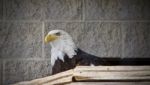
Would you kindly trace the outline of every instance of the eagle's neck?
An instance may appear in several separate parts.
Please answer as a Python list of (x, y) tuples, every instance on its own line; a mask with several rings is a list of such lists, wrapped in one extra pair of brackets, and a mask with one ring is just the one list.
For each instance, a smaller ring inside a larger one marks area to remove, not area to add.
[(69, 38), (65, 39), (59, 39), (51, 43), (51, 48), (52, 46), (51, 51), (51, 63), (52, 67), (55, 63), (55, 62), (58, 58), (63, 61), (64, 61), (64, 56), (66, 55), (70, 58), (72, 58), (75, 54), (76, 56), (76, 52), (77, 48), (74, 43), (72, 39), (73, 38)]

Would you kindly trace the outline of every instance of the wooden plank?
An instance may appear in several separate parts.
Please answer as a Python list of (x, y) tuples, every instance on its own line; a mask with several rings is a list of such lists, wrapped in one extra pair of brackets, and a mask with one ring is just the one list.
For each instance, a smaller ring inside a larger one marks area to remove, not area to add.
[(133, 72), (135, 71), (120, 72), (104, 72), (106, 71), (102, 72), (103, 71), (99, 72), (89, 72), (77, 71), (79, 72), (74, 72), (74, 74), (73, 75), (76, 80), (76, 81), (85, 80), (113, 80), (111, 81), (116, 80), (150, 80), (150, 71), (137, 71)]
[[(61, 82), (65, 82), (72, 81), (72, 79), (73, 70), (67, 70), (69, 71), (62, 72), (55, 75), (50, 76), (42, 78), (36, 79), (29, 81), (21, 82), (13, 85), (40, 85), (45, 84), (49, 82), (55, 84), (56, 82), (56, 84)], [(72, 77), (70, 78), (67, 77)], [(65, 79), (66, 78), (67, 78), (67, 80)], [(68, 80), (68, 78), (69, 79), (71, 80)]]
[(67, 85), (150, 85), (150, 82), (71, 82), (73, 83), (64, 84)]
[(79, 71), (77, 70), (82, 71), (139, 71), (143, 70), (146, 71), (146, 70), (150, 71), (150, 66), (78, 66), (73, 70), (75, 71)]
[(150, 66), (96, 66), (92, 67), (88, 66), (80, 66), (76, 68), (75, 67), (73, 75), (76, 80), (76, 81), (87, 80), (150, 80)]
[[(38, 84), (41, 84), (49, 82), (62, 81), (60, 80), (66, 77), (72, 76), (73, 72), (73, 70), (67, 70), (69, 71), (62, 72), (51, 76), (39, 79), (32, 80), (31, 82), (38, 82)], [(64, 82), (65, 82), (65, 81), (64, 80)]]
[[(119, 82), (118, 80), (134, 81), (135, 80), (146, 80), (150, 82), (150, 66), (92, 66), (79, 66), (74, 69), (72, 69), (68, 71), (62, 72), (55, 75), (50, 76), (42, 78), (36, 79), (29, 81), (21, 82), (13, 85), (46, 85), (59, 84), (57, 85), (69, 83), (73, 82), (72, 78), (76, 78), (74, 79), (78, 82), (85, 80), (83, 81), (91, 81), (95, 80), (100, 82), (104, 81), (103, 80), (111, 82), (110, 81), (115, 81), (117, 80)], [(102, 85), (104, 85), (103, 83)]]
[(56, 80), (52, 82), (48, 82), (41, 85), (62, 85), (63, 84), (72, 82), (72, 76), (67, 76), (69, 77), (65, 77), (61, 79)]

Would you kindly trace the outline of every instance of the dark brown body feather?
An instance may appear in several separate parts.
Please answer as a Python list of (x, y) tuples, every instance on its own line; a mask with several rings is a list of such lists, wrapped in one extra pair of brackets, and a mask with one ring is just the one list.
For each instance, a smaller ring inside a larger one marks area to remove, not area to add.
[(66, 54), (64, 57), (64, 63), (62, 60), (58, 59), (55, 62), (54, 66), (52, 68), (52, 74), (54, 74), (64, 71), (71, 69), (72, 69), (77, 66), (88, 66), (92, 64), (96, 66), (99, 65), (109, 65), (107, 66), (114, 65), (150, 65), (150, 59), (148, 58), (101, 58), (87, 53), (79, 49), (75, 52), (77, 52), (77, 55), (73, 55), (75, 56), (73, 58), (69, 58)]

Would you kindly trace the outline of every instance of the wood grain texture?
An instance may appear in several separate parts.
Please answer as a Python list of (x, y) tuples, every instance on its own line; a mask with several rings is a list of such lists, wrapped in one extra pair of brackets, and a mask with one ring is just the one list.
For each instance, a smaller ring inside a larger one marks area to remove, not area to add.
[[(93, 66), (79, 66), (74, 69), (59, 73), (55, 75), (50, 76), (43, 78), (36, 79), (31, 81), (23, 82), (21, 82), (13, 85), (54, 85), (52, 84), (61, 85), (87, 85), (86, 83), (90, 81), (89, 85), (120, 85), (118, 84), (125, 85), (134, 85), (138, 82), (141, 82), (136, 85), (146, 85), (150, 84), (150, 66), (97, 66), (91, 67)], [(97, 82), (92, 82), (92, 81), (96, 81)], [(85, 82), (80, 82), (83, 81)], [(77, 82), (74, 82), (75, 81)], [(113, 83), (110, 83), (111, 82)], [(98, 84), (95, 84), (96, 83)]]
[(65, 85), (150, 85), (150, 82), (73, 82), (71, 83)]
[(30, 81), (20, 82), (13, 85), (44, 85), (42, 84), (47, 85), (49, 84), (50, 85), (62, 83), (69, 82), (73, 81), (72, 80), (72, 78), (73, 70), (67, 70), (69, 71), (62, 72), (55, 75), (50, 76), (42, 78), (36, 79)]

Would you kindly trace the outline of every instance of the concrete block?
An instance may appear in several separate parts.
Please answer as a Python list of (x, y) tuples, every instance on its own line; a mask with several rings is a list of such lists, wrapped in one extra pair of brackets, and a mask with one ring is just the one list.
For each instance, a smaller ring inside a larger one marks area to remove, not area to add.
[(25, 20), (27, 19), (30, 20), (38, 20), (43, 19), (44, 15), (43, 4), (44, 6), (43, 2), (44, 4), (45, 0), (4, 0), (5, 4), (4, 3), (5, 7), (4, 5), (5, 9), (4, 7), (5, 12), (4, 15), (5, 15), (5, 19), (10, 20), (23, 20), (21, 19)]
[(0, 52), (0, 56), (4, 58), (24, 58), (41, 57), (42, 55), (42, 27), (41, 23), (22, 22), (5, 22), (4, 24), (3, 22), (3, 27), (0, 32), (0, 37), (1, 41), (0, 46), (1, 47)]
[(51, 74), (51, 70), (50, 61), (46, 61), (46, 60), (41, 61), (29, 60), (31, 61), (23, 60), (17, 61), (9, 60), (11, 61), (6, 61), (5, 64), (5, 76), (4, 85), (7, 85), (22, 81), (33, 80), (31, 79), (41, 78), (47, 76), (49, 76)]
[(140, 20), (147, 19), (145, 20), (150, 19), (150, 11), (149, 13), (150, 7), (150, 1), (148, 0), (85, 0), (85, 19), (90, 20), (106, 20), (117, 19), (121, 20), (119, 19), (129, 20), (127, 19), (132, 20), (137, 20), (142, 19)]
[(126, 23), (122, 25), (125, 28), (122, 30), (123, 36), (123, 57), (138, 57), (143, 58), (150, 57), (150, 51), (149, 53), (150, 47), (150, 24), (149, 22), (145, 23), (135, 22), (136, 23), (132, 22), (134, 23)]
[(81, 20), (82, 14), (82, 0), (48, 0), (47, 5), (46, 3), (45, 15), (46, 15), (45, 19), (54, 20)]
[(87, 52), (100, 57), (121, 57), (122, 48), (121, 43), (121, 24), (119, 23), (112, 23), (102, 22), (104, 23), (96, 22), (89, 22), (85, 23), (85, 25), (83, 31), (82, 29), (82, 34), (79, 35), (83, 37), (80, 37), (80, 42), (79, 40), (80, 46), (78, 47), (80, 47)]

